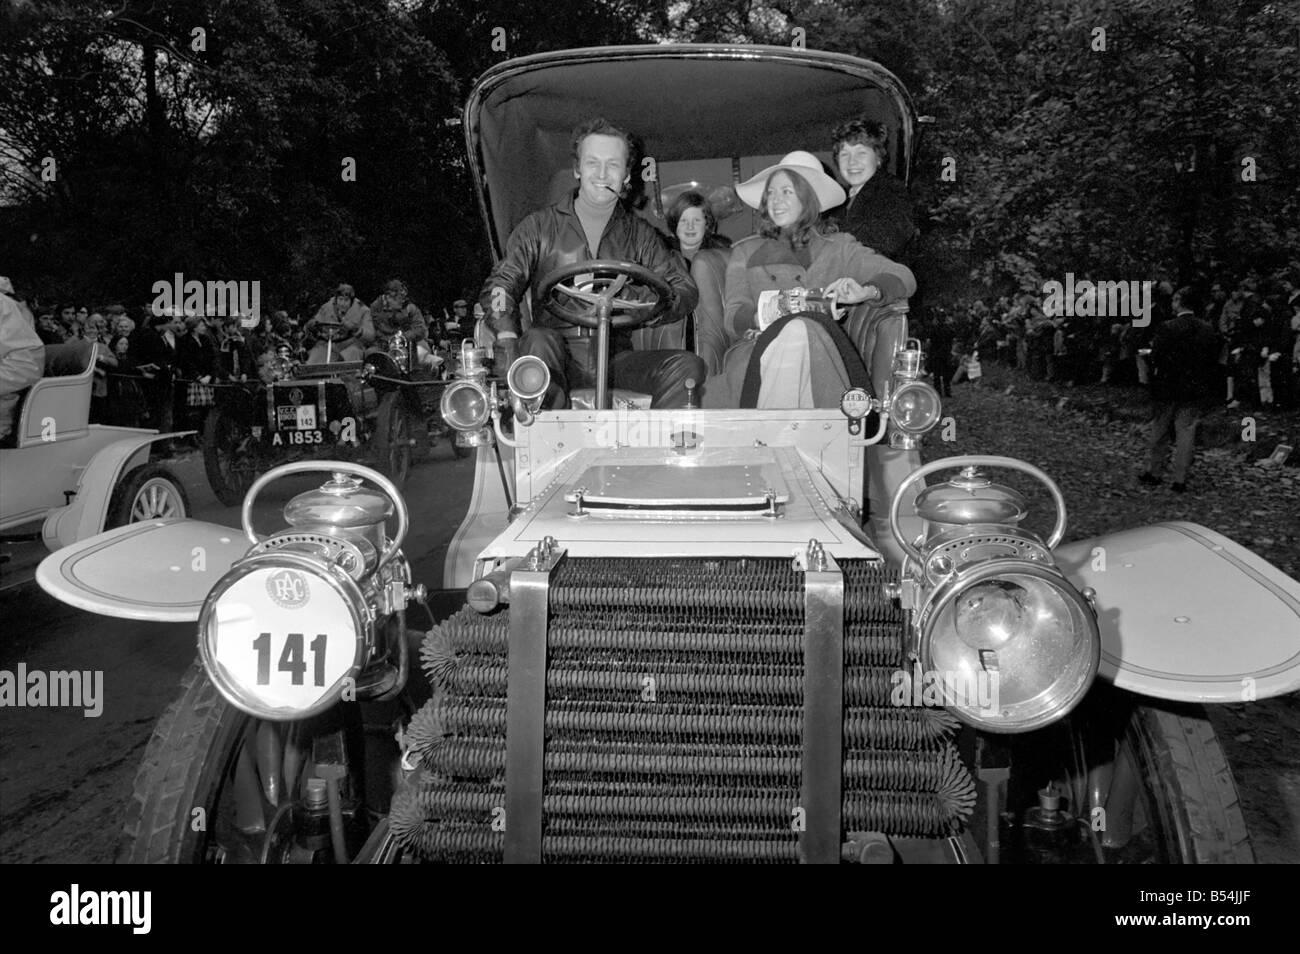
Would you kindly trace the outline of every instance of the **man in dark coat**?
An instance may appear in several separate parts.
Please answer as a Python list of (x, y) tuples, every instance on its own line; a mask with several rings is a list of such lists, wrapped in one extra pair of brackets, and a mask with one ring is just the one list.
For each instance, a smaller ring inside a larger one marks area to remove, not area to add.
[(147, 326), (139, 329), (133, 335), (129, 347), (137, 368), (147, 378), (152, 379), (146, 392), (149, 396), (155, 427), (163, 431), (171, 431), (176, 415), (176, 402), (173, 385), (174, 372), (178, 356), (177, 346), (180, 337), (185, 331), (184, 317), (167, 308), (160, 313), (150, 315)]
[(1148, 485), (1160, 484), (1172, 432), (1174, 439), (1171, 489), (1179, 493), (1185, 492), (1187, 475), (1194, 451), (1196, 430), (1206, 408), (1220, 398), (1222, 376), (1220, 367), (1221, 339), (1208, 323), (1198, 317), (1191, 290), (1185, 286), (1174, 293), (1172, 305), (1174, 317), (1158, 327), (1152, 339), (1149, 360), (1151, 367), (1150, 390), (1154, 405), (1150, 432), (1148, 469), (1138, 477), (1139, 482)]

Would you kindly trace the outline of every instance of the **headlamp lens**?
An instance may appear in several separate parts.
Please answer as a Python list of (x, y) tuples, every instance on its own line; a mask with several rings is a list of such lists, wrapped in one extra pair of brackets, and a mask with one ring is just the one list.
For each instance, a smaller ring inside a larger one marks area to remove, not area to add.
[(891, 418), (894, 424), (899, 430), (912, 435), (924, 433), (932, 428), (938, 421), (941, 405), (937, 392), (929, 385), (923, 382), (912, 382), (902, 386), (893, 395), (890, 408)]
[(481, 427), (488, 421), (490, 414), (487, 397), (483, 390), (470, 381), (462, 381), (451, 384), (444, 393), (440, 407), (443, 418), (449, 425), (458, 430), (476, 430)]
[(1060, 719), (1083, 697), (1095, 674), (1099, 655), (1099, 638), (1095, 618), (1080, 595), (1048, 568), (997, 567), (962, 586), (935, 606), (924, 635), (926, 668), (940, 673), (977, 675), (993, 683), (995, 705), (977, 704), (972, 699), (952, 698), (944, 700), (960, 718), (980, 727), (1001, 732), (1027, 731)]

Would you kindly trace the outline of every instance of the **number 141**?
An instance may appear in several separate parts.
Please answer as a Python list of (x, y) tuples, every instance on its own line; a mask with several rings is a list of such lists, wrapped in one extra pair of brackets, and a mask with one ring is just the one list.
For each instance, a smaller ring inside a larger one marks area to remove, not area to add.
[[(304, 633), (289, 633), (277, 664), (277, 671), (290, 673), (291, 685), (303, 685), (307, 665), (304, 659)], [(262, 632), (253, 640), (253, 646), (258, 655), (257, 672), (257, 685), (266, 685), (270, 684), (271, 636), (270, 632)], [(327, 634), (317, 634), (307, 648), (313, 656), (313, 685), (320, 687), (325, 683), (325, 652), (327, 641)]]

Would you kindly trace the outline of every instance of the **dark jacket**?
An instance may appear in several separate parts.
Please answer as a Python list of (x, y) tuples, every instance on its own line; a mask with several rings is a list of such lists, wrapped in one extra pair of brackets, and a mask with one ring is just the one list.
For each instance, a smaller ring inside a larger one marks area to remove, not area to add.
[[(565, 328), (566, 324), (549, 313), (537, 298), (542, 280), (559, 267), (590, 259), (628, 260), (648, 268), (663, 277), (673, 290), (673, 300), (656, 324), (660, 325), (680, 321), (696, 307), (699, 293), (680, 256), (668, 249), (661, 232), (617, 203), (595, 250), (590, 249), (570, 197), (529, 215), (512, 232), (503, 255), (483, 285), (479, 299), (497, 331), (519, 331), (518, 304), (526, 290), (531, 292), (531, 322), (540, 327)], [(613, 352), (631, 348), (631, 338), (626, 332), (611, 335)], [(493, 289), (500, 287), (505, 299), (498, 301)]]
[(177, 360), (177, 349), (169, 346), (156, 327), (141, 327), (130, 338), (130, 351), (133, 362), (138, 367), (149, 365), (156, 365), (160, 376), (169, 377)]
[(831, 215), (841, 231), (851, 234), (863, 245), (890, 259), (897, 260), (917, 232), (913, 219), (911, 201), (903, 182), (880, 169), (862, 187), (856, 195)]
[(370, 306), (370, 313), (379, 346), (386, 347), (388, 342), (396, 331), (401, 330), (411, 342), (425, 340), (428, 336), (428, 328), (423, 314), (413, 302), (407, 302), (401, 309), (391, 309), (387, 307), (385, 297), (382, 293)]
[(249, 336), (242, 335), (236, 336), (228, 336), (219, 347), (217, 358), (218, 376), (224, 379), (242, 377), (257, 378), (257, 355), (254, 345)]
[(1221, 396), (1222, 374), (1219, 363), (1221, 340), (1208, 324), (1188, 311), (1160, 325), (1152, 339), (1150, 361), (1152, 372), (1150, 389), (1153, 400), (1181, 403), (1212, 403)]
[(177, 343), (176, 372), (179, 377), (188, 380), (196, 380), (206, 376), (215, 376), (218, 370), (216, 344), (207, 336), (197, 339), (191, 334), (185, 334)]

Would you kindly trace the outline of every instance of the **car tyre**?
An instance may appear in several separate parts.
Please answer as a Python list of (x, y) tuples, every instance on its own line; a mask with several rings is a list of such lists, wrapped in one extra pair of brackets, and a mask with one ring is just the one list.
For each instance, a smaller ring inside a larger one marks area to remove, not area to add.
[(373, 439), (374, 453), (380, 470), (399, 488), (403, 487), (410, 470), (412, 457), (411, 439), (413, 420), (409, 409), (398, 391), (390, 391), (381, 398), (376, 413), (376, 425)]
[(182, 484), (167, 467), (160, 464), (145, 464), (132, 469), (116, 486), (110, 503), (105, 530), (149, 520), (179, 518), (187, 518), (191, 512), (188, 497)]
[[(134, 783), (116, 853), (116, 862), (141, 864), (278, 863), (287, 859), (271, 853), (264, 833), (240, 834), (234, 826), (241, 766), (255, 790), (262, 791), (245, 748), (251, 747), (257, 720), (226, 702), (197, 659), (182, 678), (180, 695), (167, 707), (152, 733)], [(375, 732), (365, 727), (362, 756), (369, 771), (385, 778), (400, 756), (391, 732)], [(387, 834), (386, 817), (381, 818), (367, 845), (376, 846), (352, 859), (356, 862), (384, 863), (400, 860), (401, 854)], [(260, 795), (262, 819), (271, 830), (288, 810), (308, 769), (308, 758), (298, 779), (286, 779), (278, 810)], [(395, 704), (404, 723), (415, 709), (406, 699)], [(371, 818), (379, 815), (373, 808), (366, 808)], [(308, 726), (318, 723), (309, 720), (295, 725)], [(310, 752), (309, 738), (303, 748)]]
[(239, 506), (255, 477), (258, 469), (256, 462), (237, 464), (235, 459), (237, 450), (243, 450), (251, 439), (251, 428), (227, 409), (219, 406), (211, 409), (205, 419), (202, 438), (203, 461), (208, 482), (215, 496), (224, 506)]
[(1255, 863), (1255, 858), (1234, 778), (1223, 749), (1202, 707), (1158, 708), (1146, 705), (1135, 708), (1126, 739), (1149, 785), (1172, 860), (1188, 863)]

